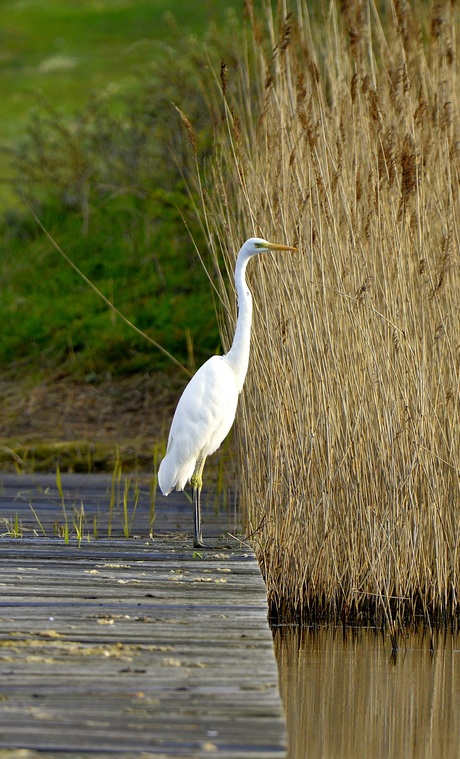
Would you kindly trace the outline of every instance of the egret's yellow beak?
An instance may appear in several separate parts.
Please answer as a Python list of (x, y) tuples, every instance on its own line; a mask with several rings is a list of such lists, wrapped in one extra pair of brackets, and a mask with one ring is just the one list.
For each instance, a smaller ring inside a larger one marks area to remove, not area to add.
[(270, 250), (294, 251), (298, 251), (298, 248), (292, 246), (282, 245), (284, 244), (271, 243), (269, 242), (266, 247)]

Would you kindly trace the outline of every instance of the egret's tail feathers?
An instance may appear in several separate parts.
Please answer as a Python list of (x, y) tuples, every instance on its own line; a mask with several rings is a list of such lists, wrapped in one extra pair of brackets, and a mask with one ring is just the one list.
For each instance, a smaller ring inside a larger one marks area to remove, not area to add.
[(168, 465), (167, 456), (161, 461), (158, 473), (158, 484), (164, 496), (167, 496), (173, 489), (175, 483), (171, 481), (171, 474), (169, 470), (170, 469)]
[(194, 468), (194, 461), (179, 464), (169, 452), (161, 462), (158, 472), (158, 483), (163, 495), (168, 495), (174, 489), (179, 490), (183, 490), (193, 474)]

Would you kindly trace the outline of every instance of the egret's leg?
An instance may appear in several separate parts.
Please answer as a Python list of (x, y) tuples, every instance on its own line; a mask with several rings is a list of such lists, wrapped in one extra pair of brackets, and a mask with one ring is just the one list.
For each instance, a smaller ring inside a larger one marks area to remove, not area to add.
[(205, 460), (204, 456), (197, 459), (194, 472), (191, 479), (191, 483), (193, 490), (194, 520), (194, 547), (204, 547), (202, 540), (201, 517), (201, 504), (202, 476)]

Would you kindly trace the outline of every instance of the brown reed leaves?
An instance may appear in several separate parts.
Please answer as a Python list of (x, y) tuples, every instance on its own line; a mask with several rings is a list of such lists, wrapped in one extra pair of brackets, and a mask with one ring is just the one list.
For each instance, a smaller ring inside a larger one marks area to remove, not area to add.
[[(232, 80), (231, 123), (216, 135), (219, 149), (208, 190), (211, 199), (206, 209), (216, 260), (223, 255), (231, 283), (235, 255), (242, 241), (253, 233), (300, 246), (298, 255), (260, 257), (251, 270), (255, 318), (250, 369), (239, 412), (236, 433), (240, 479), (240, 503), (266, 580), (273, 619), (349, 621), (378, 624), (395, 631), (395, 622), (456, 623), (459, 612), (460, 572), (460, 411), (458, 346), (460, 331), (459, 236), (459, 108), (455, 39), (456, 7), (437, 3), (431, 15), (412, 12), (408, 3), (396, 2), (385, 20), (369, 16), (361, 2), (331, 4), (331, 13), (321, 18), (272, 19), (269, 11), (256, 21), (251, 5), (251, 23), (259, 35), (245, 69), (226, 71), (226, 80)], [(233, 293), (222, 279), (220, 285), (226, 316), (222, 335), (227, 346), (232, 338), (235, 314)], [(264, 89), (270, 71), (270, 89)]]

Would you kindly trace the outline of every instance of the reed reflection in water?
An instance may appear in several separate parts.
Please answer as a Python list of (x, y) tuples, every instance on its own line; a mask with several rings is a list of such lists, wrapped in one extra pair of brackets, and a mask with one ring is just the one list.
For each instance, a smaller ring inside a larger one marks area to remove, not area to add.
[(429, 635), (411, 634), (401, 641), (396, 657), (392, 657), (388, 635), (384, 640), (372, 630), (348, 631), (345, 640), (340, 629), (322, 628), (318, 630), (276, 630), (274, 640), (280, 676), (281, 693), (286, 712), (288, 737), (288, 759), (448, 759), (460, 759), (460, 640), (448, 634), (434, 636), (432, 648)]

